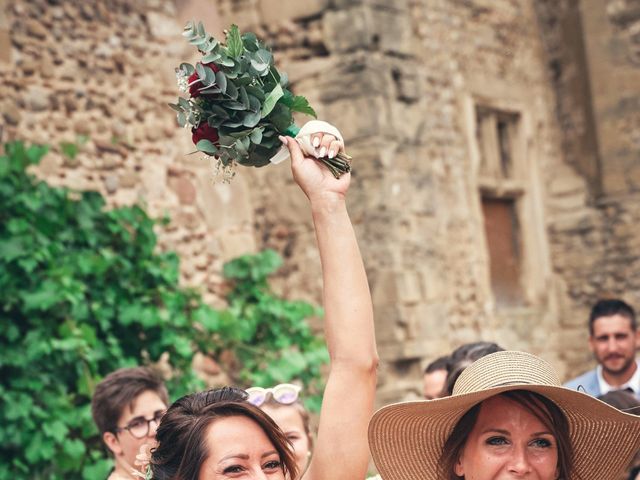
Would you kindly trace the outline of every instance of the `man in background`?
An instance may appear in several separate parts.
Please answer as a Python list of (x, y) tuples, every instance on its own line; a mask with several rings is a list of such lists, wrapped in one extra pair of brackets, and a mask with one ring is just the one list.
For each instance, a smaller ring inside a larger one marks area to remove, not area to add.
[(443, 356), (428, 364), (424, 371), (423, 382), (423, 392), (425, 399), (429, 400), (442, 397), (448, 372), (450, 357), (448, 356)]
[(600, 396), (614, 390), (627, 390), (640, 399), (640, 365), (635, 353), (640, 346), (640, 333), (637, 328), (636, 316), (632, 307), (620, 299), (599, 300), (593, 307), (589, 319), (589, 346), (598, 363), (597, 367), (566, 383), (565, 386), (572, 389), (584, 389), (589, 395)]

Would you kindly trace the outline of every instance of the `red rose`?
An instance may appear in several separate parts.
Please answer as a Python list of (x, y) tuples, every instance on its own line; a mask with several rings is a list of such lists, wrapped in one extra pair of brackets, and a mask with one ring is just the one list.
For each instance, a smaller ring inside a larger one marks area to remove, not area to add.
[(205, 120), (196, 128), (192, 129), (192, 140), (195, 146), (200, 140), (206, 139), (210, 141), (217, 146), (219, 138), (218, 132), (215, 128), (210, 126)]
[[(199, 81), (189, 86), (189, 92), (192, 98), (195, 98), (201, 95), (200, 94), (199, 89), (202, 88), (202, 83)], [(219, 71), (219, 68), (213, 63), (206, 63), (202, 65), (212, 69), (214, 73)], [(190, 84), (199, 78), (197, 72), (195, 72), (190, 75), (188, 79), (188, 83)]]

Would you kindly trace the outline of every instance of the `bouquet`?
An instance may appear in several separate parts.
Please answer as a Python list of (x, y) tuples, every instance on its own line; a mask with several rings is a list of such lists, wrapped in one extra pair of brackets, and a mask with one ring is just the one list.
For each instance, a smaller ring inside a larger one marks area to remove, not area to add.
[[(316, 113), (305, 97), (294, 95), (287, 89), (288, 83), (287, 75), (275, 69), (273, 55), (255, 35), (249, 32), (242, 34), (235, 24), (227, 31), (224, 45), (206, 33), (202, 23), (189, 22), (185, 27), (183, 33), (189, 43), (197, 47), (203, 58), (194, 65), (183, 63), (175, 70), (180, 90), (189, 93), (189, 98), (179, 98), (177, 104), (169, 104), (177, 113), (177, 121), (181, 127), (191, 127), (193, 141), (197, 150), (217, 159), (221, 167), (228, 172), (232, 172), (235, 165), (260, 167), (268, 164), (281, 147), (278, 135), (296, 136), (300, 129), (293, 123), (292, 112), (300, 112), (316, 117)], [(341, 152), (334, 158), (319, 158), (336, 178), (349, 171), (351, 157)]]

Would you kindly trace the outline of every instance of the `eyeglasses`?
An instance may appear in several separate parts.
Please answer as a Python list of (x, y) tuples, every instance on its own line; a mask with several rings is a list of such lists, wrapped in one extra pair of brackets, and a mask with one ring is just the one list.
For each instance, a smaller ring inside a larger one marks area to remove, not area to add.
[(152, 418), (148, 420), (143, 417), (137, 417), (132, 420), (124, 427), (120, 427), (116, 428), (116, 434), (126, 429), (135, 439), (141, 439), (147, 437), (150, 431), (150, 426), (151, 422), (155, 422), (157, 427), (160, 422), (165, 412), (164, 410), (162, 411), (157, 411)]
[(253, 387), (247, 389), (246, 391), (249, 396), (247, 400), (254, 405), (259, 407), (265, 403), (270, 395), (277, 402), (285, 405), (289, 405), (295, 402), (298, 398), (301, 387), (297, 385), (286, 383), (284, 384), (280, 384), (271, 388)]

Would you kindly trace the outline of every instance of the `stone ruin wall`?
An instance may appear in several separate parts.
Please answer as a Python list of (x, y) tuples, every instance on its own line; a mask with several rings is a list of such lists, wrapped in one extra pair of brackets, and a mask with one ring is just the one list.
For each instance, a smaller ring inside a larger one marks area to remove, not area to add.
[[(536, 6), (540, 21), (553, 88), (557, 91), (555, 110), (562, 133), (562, 151), (567, 163), (550, 187), (551, 194), (547, 202), (549, 228), (554, 270), (562, 280), (563, 302), (560, 314), (561, 326), (570, 345), (584, 345), (587, 338), (585, 323), (591, 304), (599, 297), (608, 296), (622, 297), (636, 308), (640, 308), (640, 226), (640, 75), (640, 9), (635, 2), (627, 0), (589, 1), (564, 0), (560, 1), (538, 0)], [(593, 360), (587, 350), (567, 349), (561, 352), (561, 357), (571, 371), (578, 371)], [(570, 170), (580, 175), (565, 175)]]
[[(419, 395), (423, 362), (467, 341), (483, 339), (542, 354), (568, 375), (581, 369), (587, 357), (584, 322), (587, 305), (603, 290), (619, 293), (634, 291), (631, 249), (638, 241), (631, 228), (640, 215), (626, 197), (596, 198), (592, 184), (597, 175), (576, 164), (578, 140), (563, 137), (565, 119), (584, 107), (581, 103), (559, 106), (556, 95), (564, 85), (553, 78), (553, 41), (540, 42), (554, 31), (545, 24), (543, 7), (557, 15), (550, 2), (521, 0), (331, 0), (221, 0), (218, 14), (195, 0), (127, 2), (79, 1), (0, 1), (6, 16), (0, 16), (0, 44), (8, 39), (12, 49), (0, 53), (0, 110), (4, 115), (3, 139), (16, 138), (53, 144), (53, 151), (37, 171), (49, 183), (102, 191), (111, 207), (142, 201), (153, 216), (171, 215), (170, 229), (160, 235), (160, 245), (180, 254), (183, 284), (200, 287), (208, 301), (219, 306), (224, 287), (219, 273), (223, 262), (239, 254), (270, 247), (282, 252), (286, 263), (274, 284), (283, 295), (320, 302), (319, 262), (305, 199), (291, 180), (285, 165), (240, 172), (230, 185), (212, 182), (211, 166), (196, 156), (185, 156), (192, 148), (188, 133), (178, 129), (165, 105), (178, 95), (172, 68), (181, 61), (193, 59), (193, 51), (178, 35), (184, 21), (195, 16), (204, 19), (210, 31), (220, 34), (221, 26), (234, 22), (270, 41), (281, 68), (289, 73), (294, 91), (307, 96), (320, 115), (339, 126), (357, 162), (349, 204), (371, 282), (381, 357), (380, 403)], [(470, 150), (463, 99), (476, 94), (498, 96), (502, 102), (524, 105), (530, 117), (539, 186), (542, 251), (529, 307), (507, 315), (496, 310), (492, 300), (477, 186), (470, 174)], [(74, 161), (63, 157), (58, 146), (61, 140), (75, 141), (80, 134), (90, 138)], [(592, 268), (628, 256), (623, 271), (611, 267), (594, 276)], [(573, 67), (569, 53), (563, 65)]]

